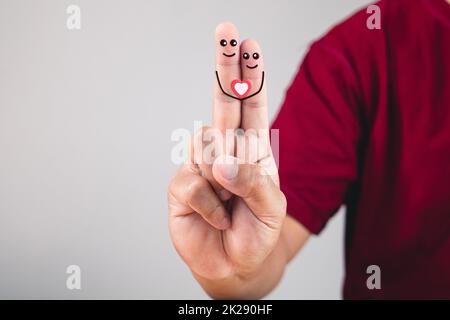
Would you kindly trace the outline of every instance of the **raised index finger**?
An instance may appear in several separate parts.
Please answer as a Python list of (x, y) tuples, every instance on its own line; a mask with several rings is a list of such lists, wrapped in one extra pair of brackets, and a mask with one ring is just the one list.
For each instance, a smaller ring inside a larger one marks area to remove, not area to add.
[(213, 127), (220, 129), (223, 133), (227, 129), (235, 129), (240, 126), (241, 116), (241, 101), (229, 96), (235, 96), (231, 89), (231, 83), (235, 80), (239, 80), (241, 75), (240, 60), (240, 51), (239, 34), (237, 29), (231, 22), (226, 22), (218, 25), (215, 32), (216, 60), (216, 69), (215, 88), (213, 112)]

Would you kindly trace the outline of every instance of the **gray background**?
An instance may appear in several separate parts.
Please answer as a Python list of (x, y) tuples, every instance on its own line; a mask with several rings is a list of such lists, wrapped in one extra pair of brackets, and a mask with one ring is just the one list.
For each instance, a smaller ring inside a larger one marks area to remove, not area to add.
[[(242, 38), (253, 37), (259, 40), (265, 56), (271, 117), (275, 113), (309, 43), (321, 35), (334, 24), (369, 2), (364, 0), (244, 1), (124, 1), (75, 0), (71, 1), (36, 1), (0, 0), (0, 298), (207, 298), (172, 247), (167, 230), (166, 187), (176, 167), (170, 160), (170, 150), (176, 144), (169, 139), (172, 131), (178, 128), (193, 129), (194, 119), (210, 123), (214, 60), (213, 32), (216, 24), (225, 20), (233, 21), (240, 29)], [(269, 297), (291, 299), (340, 298), (343, 272), (343, 211), (330, 222), (322, 236), (311, 240), (303, 251), (290, 265), (282, 282)], [(82, 290), (67, 291), (65, 270), (69, 264), (78, 264), (82, 270)], [(81, 6), (82, 28), (78, 32), (66, 29), (66, 8), (70, 3)]]

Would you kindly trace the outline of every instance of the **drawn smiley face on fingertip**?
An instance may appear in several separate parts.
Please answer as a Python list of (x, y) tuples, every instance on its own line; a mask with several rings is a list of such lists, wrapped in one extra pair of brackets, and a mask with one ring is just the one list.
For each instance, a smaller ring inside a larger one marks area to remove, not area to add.
[[(233, 50), (237, 47), (238, 43), (238, 41), (234, 39), (232, 39), (228, 41), (225, 39), (221, 39), (219, 43), (220, 43), (220, 47), (221, 45), (224, 49), (229, 48), (230, 48)], [(228, 52), (224, 51), (223, 54), (226, 57), (230, 58), (236, 55), (236, 52)]]
[(250, 69), (256, 69), (258, 66), (258, 61), (257, 61), (260, 57), (259, 53), (257, 52), (252, 53), (244, 52), (242, 56), (243, 59), (248, 61), (246, 62), (245, 63), (246, 67)]

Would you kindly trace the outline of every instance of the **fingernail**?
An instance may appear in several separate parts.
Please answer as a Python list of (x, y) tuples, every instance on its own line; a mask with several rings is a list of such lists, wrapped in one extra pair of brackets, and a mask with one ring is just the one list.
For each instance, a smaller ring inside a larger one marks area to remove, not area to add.
[(232, 180), (237, 176), (239, 167), (237, 163), (233, 160), (228, 160), (228, 159), (222, 163), (218, 163), (218, 168), (222, 177), (226, 179), (227, 180)]

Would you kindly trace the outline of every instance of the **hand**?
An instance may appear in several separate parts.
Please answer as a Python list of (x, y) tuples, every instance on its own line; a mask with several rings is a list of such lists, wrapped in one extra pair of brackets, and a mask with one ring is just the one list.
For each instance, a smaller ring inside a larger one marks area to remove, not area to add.
[[(248, 79), (252, 85), (252, 93), (260, 88), (264, 66), (262, 54), (258, 43), (254, 40), (247, 40), (239, 44), (238, 30), (230, 22), (217, 26), (215, 38), (216, 48), (216, 67), (223, 89), (228, 95), (221, 90), (216, 80), (215, 85), (212, 128), (205, 128), (195, 135), (190, 162), (182, 166), (170, 183), (168, 194), (170, 234), (177, 251), (196, 276), (210, 280), (220, 280), (235, 277), (245, 277), (258, 270), (277, 244), (286, 213), (286, 199), (280, 190), (275, 164), (268, 140), (269, 133), (266, 83), (262, 87), (261, 92), (245, 100), (233, 99), (230, 95), (236, 96), (230, 86), (233, 79)], [(216, 157), (213, 163), (207, 161), (201, 149), (205, 147), (205, 135), (218, 132), (223, 138), (227, 129), (235, 130), (241, 128), (246, 134), (236, 135), (227, 148), (222, 145), (216, 146)], [(257, 140), (257, 145), (253, 144), (248, 142)]]

